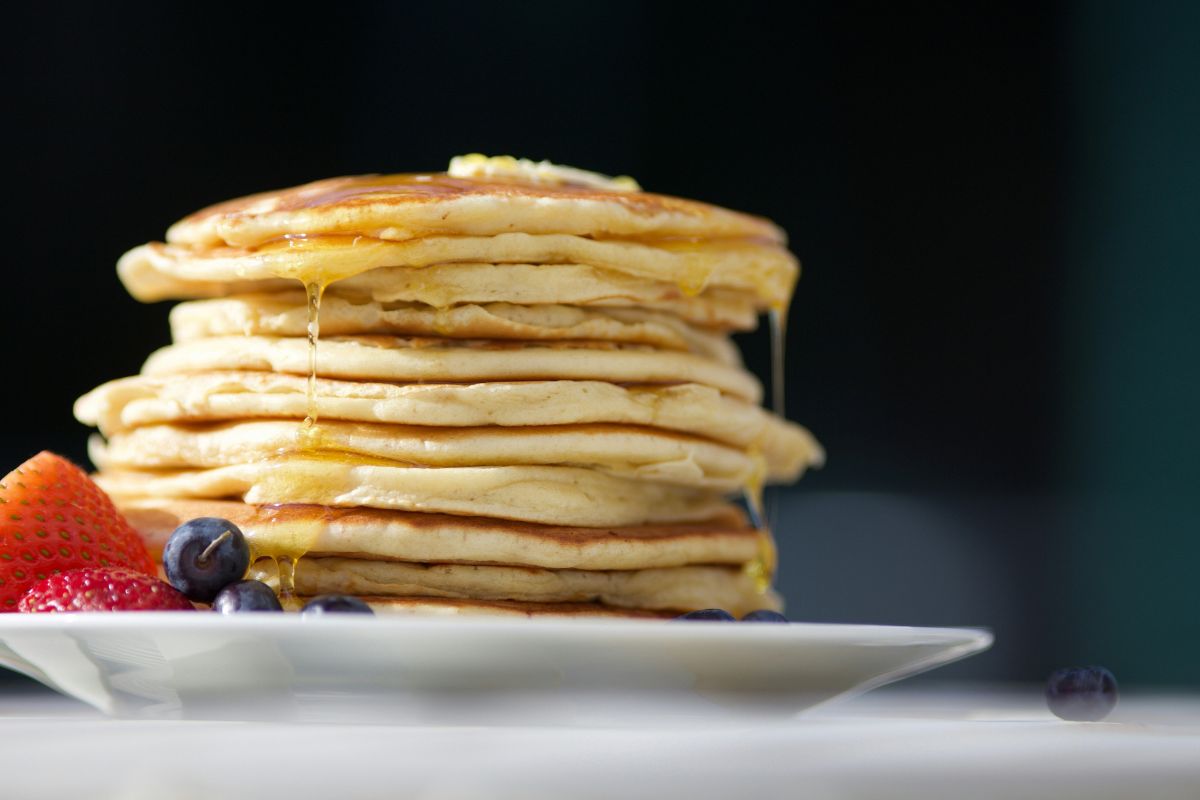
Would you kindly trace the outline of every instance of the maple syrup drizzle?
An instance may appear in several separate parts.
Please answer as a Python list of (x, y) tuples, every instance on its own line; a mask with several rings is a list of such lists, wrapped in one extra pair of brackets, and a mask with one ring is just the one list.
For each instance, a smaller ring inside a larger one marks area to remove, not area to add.
[(785, 397), (786, 381), (785, 377), (786, 339), (787, 324), (788, 320), (786, 307), (780, 307), (769, 310), (769, 322), (771, 342), (771, 360), (770, 364), (772, 395), (772, 409), (778, 416), (786, 418)]
[(294, 598), (295, 588), (295, 561), (291, 556), (282, 555), (275, 557), (278, 573), (279, 588), (278, 592), (281, 602)]
[(319, 414), (317, 399), (317, 355), (320, 331), (319, 317), (321, 301), (325, 287), (323, 282), (310, 281), (305, 283), (307, 302), (308, 377), (306, 393), (306, 417), (301, 427), (301, 445), (315, 447), (317, 443), (317, 425)]
[(759, 594), (764, 594), (769, 590), (774, 571), (773, 545), (770, 541), (770, 533), (763, 512), (763, 490), (767, 472), (765, 458), (757, 446), (753, 446), (749, 452), (755, 466), (742, 491), (752, 526), (757, 530), (759, 542), (756, 556), (744, 565), (744, 570), (751, 578)]
[[(761, 464), (743, 490), (752, 523), (759, 533), (758, 551), (754, 559), (745, 565), (745, 571), (753, 580), (756, 588), (760, 594), (765, 594), (771, 586), (777, 563), (777, 552), (773, 532), (777, 525), (779, 504), (779, 492), (777, 488), (766, 492), (766, 506), (764, 515), (764, 487), (766, 468), (760, 453), (752, 453)], [(771, 345), (770, 372), (772, 411), (781, 417), (786, 417), (785, 402), (785, 355), (787, 320), (787, 309), (783, 307), (770, 309), (769, 318)]]
[[(772, 410), (780, 417), (786, 420), (786, 346), (788, 310), (785, 305), (770, 310), (769, 317), (771, 349)], [(773, 532), (778, 521), (781, 489), (776, 487), (767, 492), (766, 503), (767, 522), (769, 527)]]

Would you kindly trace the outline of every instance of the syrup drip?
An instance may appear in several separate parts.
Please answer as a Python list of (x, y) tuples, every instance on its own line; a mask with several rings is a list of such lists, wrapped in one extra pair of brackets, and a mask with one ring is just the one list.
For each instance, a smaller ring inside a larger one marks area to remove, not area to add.
[[(786, 341), (788, 314), (786, 306), (774, 308), (769, 312), (769, 320), (771, 344), (771, 362), (772, 410), (779, 416), (786, 419)], [(768, 492), (766, 500), (767, 523), (770, 529), (774, 531), (778, 518), (780, 489), (774, 488)]]
[(774, 545), (769, 526), (763, 514), (763, 495), (765, 479), (767, 473), (765, 457), (755, 447), (749, 453), (755, 463), (755, 467), (743, 491), (752, 526), (757, 529), (759, 538), (758, 550), (755, 557), (745, 565), (744, 570), (752, 578), (756, 591), (760, 594), (765, 594), (770, 588), (775, 568)]
[(293, 599), (295, 591), (295, 560), (290, 556), (279, 556), (275, 559), (278, 570), (279, 589), (278, 593), (282, 602)]
[(315, 449), (319, 443), (319, 436), (317, 428), (319, 414), (316, 383), (317, 377), (317, 353), (320, 331), (319, 312), (325, 284), (321, 282), (307, 282), (305, 286), (307, 298), (307, 324), (308, 366), (309, 370), (306, 393), (306, 417), (301, 427), (300, 434), (301, 445), (309, 449)]
[[(318, 426), (319, 412), (317, 397), (317, 361), (320, 331), (320, 306), (325, 289), (329, 282), (327, 278), (314, 279), (310, 276), (301, 276), (307, 299), (307, 319), (308, 377), (306, 387), (306, 416), (298, 431), (298, 442), (301, 450), (315, 452), (321, 448), (321, 438)], [(296, 610), (299, 606), (294, 587), (295, 563), (302, 553), (296, 556), (288, 555), (272, 556), (277, 568), (278, 582), (278, 594), (281, 604), (287, 610)]]
[(745, 566), (745, 572), (752, 580), (756, 591), (761, 595), (766, 594), (770, 589), (774, 576), (777, 560), (774, 541), (769, 529), (760, 529), (759, 534), (758, 551), (754, 559)]
[(771, 341), (771, 364), (772, 410), (781, 417), (786, 418), (785, 399), (785, 357), (787, 321), (787, 308), (782, 307), (773, 309), (769, 313), (769, 322)]
[[(765, 513), (764, 508), (764, 481), (766, 469), (760, 453), (751, 453), (760, 464), (743, 491), (752, 524), (759, 532), (759, 545), (756, 557), (745, 566), (745, 571), (753, 580), (758, 593), (764, 594), (769, 590), (777, 565), (777, 551), (773, 534), (778, 519), (779, 493), (774, 489), (767, 493)], [(771, 340), (770, 378), (771, 382), (772, 411), (785, 418), (785, 388), (786, 384), (785, 357), (787, 310), (781, 307), (772, 309), (769, 313), (769, 321)]]

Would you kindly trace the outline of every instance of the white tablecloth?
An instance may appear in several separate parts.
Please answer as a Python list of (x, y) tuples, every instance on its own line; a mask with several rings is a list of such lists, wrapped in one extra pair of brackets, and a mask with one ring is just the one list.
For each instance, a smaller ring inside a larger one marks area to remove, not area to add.
[(302, 800), (306, 798), (738, 798), (744, 800), (771, 798), (1200, 798), (1200, 696), (1127, 696), (1109, 722), (1064, 724), (1047, 714), (1036, 689), (895, 688), (824, 707), (782, 724), (684, 729), (558, 729), (533, 727), (455, 728), (207, 722), (152, 722), (107, 719), (73, 701), (44, 695), (0, 695), (0, 798), (254, 798), (258, 800)]

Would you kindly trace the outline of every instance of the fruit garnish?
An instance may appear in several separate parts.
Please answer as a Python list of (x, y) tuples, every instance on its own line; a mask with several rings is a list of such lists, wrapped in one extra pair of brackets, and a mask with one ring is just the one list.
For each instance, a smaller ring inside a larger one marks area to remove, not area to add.
[(249, 547), (241, 530), (230, 521), (218, 518), (203, 517), (188, 521), (176, 528), (165, 545), (162, 557), (164, 571), (169, 583), (190, 599), (199, 602), (210, 603), (223, 588), (243, 578), (249, 565), (250, 557)]
[(782, 614), (769, 609), (760, 609), (749, 612), (742, 617), (740, 621), (747, 622), (787, 623), (790, 621)]
[(0, 612), (13, 612), (24, 593), (37, 582), (72, 569), (103, 567), (125, 567), (148, 575), (155, 573), (155, 565), (139, 535), (116, 509), (111, 500), (79, 467), (58, 455), (43, 451), (14, 469), (0, 483)]
[(1114, 708), (1118, 699), (1118, 690), (1115, 678), (1109, 670), (1102, 667), (1090, 666), (1060, 669), (1052, 673), (1047, 682), (1045, 694), (1048, 707), (1057, 717), (1072, 721), (1098, 721), (1106, 717)]
[(370, 614), (374, 613), (368, 604), (354, 597), (343, 595), (323, 595), (314, 598), (304, 605), (301, 610), (304, 615), (322, 615), (330, 613), (347, 613)]
[(735, 619), (729, 612), (722, 609), (703, 609), (686, 613), (676, 618), (677, 620), (692, 621), (735, 621)]
[(212, 604), (213, 610), (225, 614), (245, 612), (260, 612), (283, 611), (282, 606), (274, 591), (265, 583), (255, 580), (241, 580), (225, 586), (215, 597)]
[(122, 568), (86, 568), (67, 571), (35, 583), (18, 602), (18, 611), (35, 613), (50, 612), (195, 610), (191, 603), (174, 588), (155, 578), (133, 570)]

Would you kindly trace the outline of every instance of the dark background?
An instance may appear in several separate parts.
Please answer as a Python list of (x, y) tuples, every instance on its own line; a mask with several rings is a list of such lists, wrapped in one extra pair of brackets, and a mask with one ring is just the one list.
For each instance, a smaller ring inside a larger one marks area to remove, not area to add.
[[(780, 517), (783, 586), (793, 618), (907, 624), (982, 624), (998, 633), (994, 651), (941, 673), (988, 679), (1037, 680), (1056, 665), (1098, 662), (1132, 685), (1200, 685), (1198, 430), (1197, 322), (1200, 180), (1200, 5), (1181, 3), (668, 4), (664, 3), (378, 4), (343, 1), (320, 17), (285, 8), (181, 4), (25, 6), (6, 12), (7, 255), (3, 329), (9, 370), (0, 453), (8, 466), (45, 447), (83, 459), (87, 431), (70, 416), (72, 399), (104, 380), (136, 372), (147, 353), (167, 341), (166, 304), (141, 306), (126, 295), (113, 274), (116, 257), (199, 206), (237, 195), (349, 172), (439, 170), (458, 153), (512, 154), (635, 176), (644, 187), (764, 214), (785, 226), (804, 265), (788, 343), (788, 411), (823, 439), (830, 464), (782, 496)], [(766, 366), (765, 335), (745, 341), (751, 364)]]

